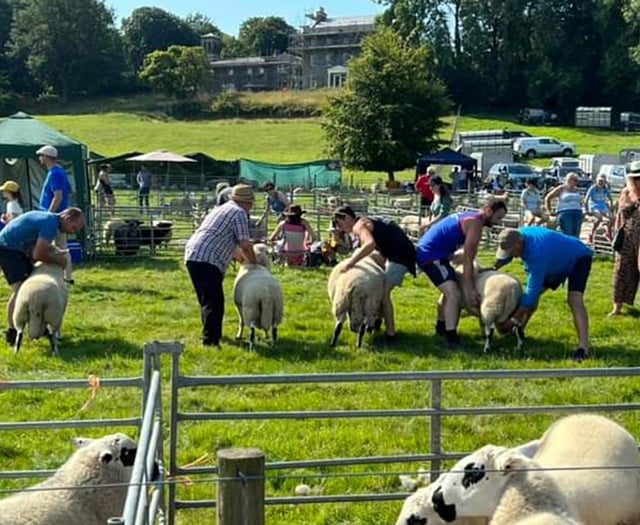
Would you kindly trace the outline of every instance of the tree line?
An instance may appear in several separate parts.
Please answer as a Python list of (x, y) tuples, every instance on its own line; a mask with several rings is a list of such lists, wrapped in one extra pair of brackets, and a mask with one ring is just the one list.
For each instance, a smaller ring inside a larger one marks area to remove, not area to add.
[[(612, 105), (621, 110), (636, 110), (640, 104), (640, 0), (372, 0), (386, 7), (377, 23), (393, 30), (408, 46), (429, 48), (428, 73), (442, 81), (453, 103), (470, 108), (508, 110), (529, 106), (544, 107), (569, 118), (577, 105)], [(237, 38), (221, 32), (210, 18), (198, 12), (182, 19), (159, 8), (143, 7), (135, 10), (117, 26), (113, 11), (103, 0), (0, 0), (0, 113), (6, 113), (19, 96), (72, 100), (79, 96), (123, 94), (151, 87), (187, 99), (205, 87), (210, 74), (199, 37), (210, 32), (220, 36), (223, 44), (221, 58), (285, 53), (295, 29), (278, 17), (254, 17), (243, 22)]]

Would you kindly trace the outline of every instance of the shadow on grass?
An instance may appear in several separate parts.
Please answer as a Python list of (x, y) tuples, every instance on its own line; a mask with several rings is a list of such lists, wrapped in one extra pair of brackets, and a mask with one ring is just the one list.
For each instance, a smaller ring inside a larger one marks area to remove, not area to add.
[(165, 293), (142, 286), (137, 286), (133, 285), (129, 282), (117, 282), (116, 281), (107, 284), (101, 283), (92, 283), (85, 285), (80, 285), (79, 290), (88, 295), (104, 293), (109, 294), (113, 293), (132, 294), (144, 297), (154, 296), (155, 297), (161, 297), (167, 299), (171, 298)]
[(122, 270), (133, 269), (131, 268), (150, 270), (162, 272), (174, 272), (183, 266), (181, 259), (173, 258), (142, 256), (127, 257), (121, 256), (108, 257), (104, 256), (82, 264), (82, 269), (100, 268), (107, 269)]
[(83, 361), (87, 361), (112, 357), (116, 355), (120, 358), (142, 359), (143, 353), (141, 346), (130, 342), (123, 338), (117, 337), (101, 337), (97, 340), (93, 334), (76, 334), (71, 338), (67, 338), (63, 333), (63, 338), (60, 342), (60, 359), (72, 362)]

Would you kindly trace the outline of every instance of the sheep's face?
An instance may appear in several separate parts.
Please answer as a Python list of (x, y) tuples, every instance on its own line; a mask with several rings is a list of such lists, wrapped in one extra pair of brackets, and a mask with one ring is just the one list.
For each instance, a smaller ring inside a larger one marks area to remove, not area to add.
[(460, 517), (491, 516), (495, 510), (507, 482), (506, 477), (501, 475), (496, 471), (501, 470), (498, 460), (505, 452), (511, 452), (511, 449), (491, 445), (487, 445), (460, 460), (450, 471), (442, 475), (437, 482), (438, 486), (432, 496), (432, 502), (433, 508), (441, 518), (447, 522), (452, 522)]
[(77, 448), (82, 449), (86, 449), (97, 458), (103, 468), (111, 469), (115, 469), (124, 473), (127, 478), (130, 477), (137, 451), (137, 444), (134, 440), (122, 433), (108, 435), (98, 439), (82, 438), (75, 438), (74, 442)]
[(261, 243), (253, 244), (253, 248), (258, 264), (267, 268), (270, 269), (270, 258), (269, 251), (267, 245)]
[(445, 525), (446, 522), (436, 513), (431, 502), (434, 492), (439, 486), (439, 480), (424, 488), (418, 489), (415, 493), (410, 495), (405, 501), (395, 525)]

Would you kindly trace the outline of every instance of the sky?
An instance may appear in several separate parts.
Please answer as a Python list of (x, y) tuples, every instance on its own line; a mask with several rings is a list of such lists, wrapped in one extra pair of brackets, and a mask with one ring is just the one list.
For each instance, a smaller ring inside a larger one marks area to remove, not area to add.
[(142, 0), (105, 0), (105, 4), (116, 11), (116, 25), (119, 26), (122, 18), (128, 17), (133, 10), (140, 7), (157, 7), (174, 14), (182, 18), (189, 14), (199, 12), (209, 17), (221, 31), (237, 37), (240, 24), (249, 18), (254, 17), (279, 16), (292, 26), (297, 27), (311, 23), (309, 19), (304, 17), (305, 13), (315, 12), (320, 6), (324, 7), (329, 18), (340, 17), (378, 14), (383, 12), (383, 7), (370, 0), (319, 0), (315, 3), (311, 0), (157, 0), (147, 3)]

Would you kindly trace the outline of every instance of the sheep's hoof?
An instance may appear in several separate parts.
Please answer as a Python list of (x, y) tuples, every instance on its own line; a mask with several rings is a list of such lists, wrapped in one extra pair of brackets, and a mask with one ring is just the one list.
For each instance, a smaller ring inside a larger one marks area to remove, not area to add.
[(23, 332), (19, 331), (18, 331), (16, 335), (16, 337), (14, 345), (14, 354), (18, 354), (19, 353), (23, 337)]

